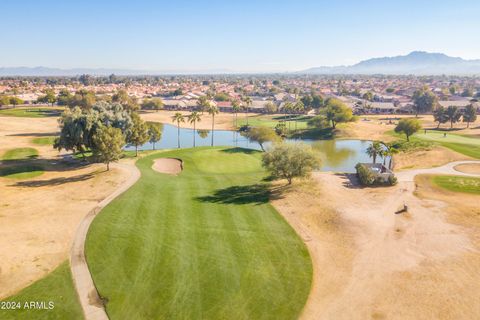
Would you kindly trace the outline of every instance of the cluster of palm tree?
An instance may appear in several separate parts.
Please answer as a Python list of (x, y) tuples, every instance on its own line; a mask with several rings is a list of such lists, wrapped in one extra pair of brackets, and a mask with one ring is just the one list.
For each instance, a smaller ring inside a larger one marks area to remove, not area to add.
[[(175, 113), (172, 117), (172, 121), (177, 124), (177, 137), (178, 143), (177, 145), (180, 149), (180, 124), (185, 122), (186, 120), (193, 125), (193, 147), (197, 146), (195, 138), (196, 134), (196, 123), (201, 121), (201, 113), (197, 111), (192, 111), (189, 115), (185, 116), (179, 112)], [(218, 109), (214, 104), (209, 104), (206, 110), (212, 117), (212, 125), (211, 144), (213, 147), (214, 143), (214, 133), (215, 115), (219, 113)]]
[(303, 113), (305, 112), (305, 107), (302, 101), (298, 99), (295, 103), (289, 102), (285, 102), (283, 107), (284, 117), (285, 122), (287, 119), (287, 113), (290, 114), (290, 120), (288, 123), (288, 129), (290, 132), (291, 128), (291, 118), (294, 117), (295, 129), (296, 132), (297, 130), (297, 124), (298, 116)]
[(399, 152), (392, 143), (388, 143), (377, 141), (373, 141), (369, 147), (367, 148), (366, 153), (370, 157), (372, 158), (373, 164), (375, 164), (378, 156), (383, 158), (383, 164), (384, 166), (387, 158), (389, 156), (389, 160), (388, 169), (392, 170), (392, 161), (393, 155)]

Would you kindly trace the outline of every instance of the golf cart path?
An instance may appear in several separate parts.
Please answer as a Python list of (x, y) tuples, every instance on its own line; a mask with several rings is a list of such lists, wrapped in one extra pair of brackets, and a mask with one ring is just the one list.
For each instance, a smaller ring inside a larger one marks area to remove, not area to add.
[(100, 297), (95, 286), (88, 267), (85, 256), (85, 242), (89, 227), (98, 213), (107, 205), (118, 196), (130, 188), (141, 176), (140, 172), (134, 164), (114, 163), (112, 167), (120, 168), (129, 172), (129, 177), (121, 186), (101, 202), (85, 216), (78, 227), (74, 237), (70, 255), (70, 266), (73, 280), (80, 302), (86, 320), (103, 320), (108, 319), (103, 302)]
[(480, 177), (480, 174), (474, 174), (462, 172), (455, 169), (456, 166), (464, 164), (480, 164), (480, 161), (470, 160), (463, 161), (457, 161), (451, 162), (445, 165), (437, 167), (425, 169), (416, 169), (396, 172), (395, 174), (397, 177), (398, 181), (405, 182), (409, 182), (414, 181), (415, 175), (426, 174), (445, 174), (463, 176)]
[[(349, 273), (341, 273), (342, 264), (336, 274), (335, 270), (325, 282), (325, 261), (329, 251), (329, 243), (323, 241), (322, 235), (318, 235), (312, 220), (303, 220), (300, 213), (283, 215), (302, 238), (309, 250), (312, 259), (313, 269), (312, 289), (299, 319), (367, 319), (377, 312), (381, 313), (385, 310), (375, 311), (378, 296), (382, 297), (393, 290), (383, 291), (398, 274), (411, 272), (427, 261), (433, 264), (437, 262), (463, 253), (476, 251), (469, 238), (461, 229), (445, 220), (443, 215), (445, 206), (442, 202), (421, 199), (414, 195), (415, 187), (414, 179), (416, 175), (427, 174), (438, 174), (479, 177), (479, 174), (469, 174), (458, 171), (454, 167), (463, 164), (480, 164), (480, 161), (456, 161), (436, 168), (408, 170), (396, 173), (399, 184), (393, 189), (349, 188), (344, 185), (346, 179), (332, 173), (319, 173), (316, 178), (323, 187), (322, 191), (324, 199), (332, 199), (348, 233), (355, 242), (355, 253)], [(405, 204), (408, 204), (410, 218), (405, 218), (394, 213)], [(416, 314), (424, 312), (413, 306), (404, 312)], [(387, 309), (385, 315), (394, 314), (396, 304), (392, 303), (391, 309)], [(335, 264), (336, 257), (332, 256), (329, 262)], [(348, 196), (351, 201), (340, 201)], [(413, 319), (410, 315), (405, 319)], [(438, 269), (441, 273), (445, 269)]]

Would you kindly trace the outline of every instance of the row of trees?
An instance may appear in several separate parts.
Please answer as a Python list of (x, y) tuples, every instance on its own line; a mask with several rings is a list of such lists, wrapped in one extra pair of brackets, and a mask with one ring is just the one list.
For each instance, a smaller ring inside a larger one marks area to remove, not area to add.
[(437, 107), (433, 112), (434, 121), (438, 123), (437, 129), (441, 126), (439, 125), (449, 122), (450, 124), (451, 129), (455, 123), (459, 122), (462, 117), (463, 121), (467, 123), (467, 127), (468, 129), (471, 122), (475, 122), (477, 118), (477, 114), (476, 110), (474, 106), (470, 104), (465, 109), (463, 112), (456, 106), (450, 106), (446, 108), (442, 106)]
[(64, 149), (76, 153), (80, 153), (85, 160), (85, 152), (91, 151), (96, 160), (106, 163), (109, 170), (109, 162), (118, 160), (122, 154), (122, 148), (127, 144), (134, 145), (136, 151), (135, 156), (138, 156), (138, 147), (149, 141), (153, 144), (161, 139), (162, 129), (162, 125), (157, 123), (147, 123), (141, 119), (139, 115), (134, 111), (128, 109), (119, 103), (110, 103), (102, 101), (96, 103), (89, 109), (84, 109), (77, 107), (65, 111), (59, 119), (60, 129), (60, 136), (55, 140), (54, 147), (60, 150)]
[(0, 106), (3, 106), (12, 105), (14, 106), (22, 104), (25, 102), (23, 100), (19, 98), (14, 96), (10, 96), (4, 95), (5, 96), (0, 96)]

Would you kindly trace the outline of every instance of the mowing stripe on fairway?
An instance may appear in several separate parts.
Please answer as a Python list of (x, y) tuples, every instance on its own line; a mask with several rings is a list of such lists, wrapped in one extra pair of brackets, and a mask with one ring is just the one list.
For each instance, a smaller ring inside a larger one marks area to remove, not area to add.
[[(111, 319), (296, 319), (300, 313), (309, 294), (312, 272), (311, 261), (305, 246), (293, 230), (268, 202), (261, 187), (257, 186), (265, 175), (260, 166), (260, 153), (228, 148), (198, 148), (159, 153), (140, 159), (137, 164), (143, 174), (138, 183), (105, 208), (92, 224), (87, 238), (86, 251), (88, 263), (99, 292), (107, 301), (106, 309)], [(185, 170), (176, 177), (152, 171), (153, 159), (161, 157), (182, 158)], [(214, 172), (217, 166), (222, 173)]]

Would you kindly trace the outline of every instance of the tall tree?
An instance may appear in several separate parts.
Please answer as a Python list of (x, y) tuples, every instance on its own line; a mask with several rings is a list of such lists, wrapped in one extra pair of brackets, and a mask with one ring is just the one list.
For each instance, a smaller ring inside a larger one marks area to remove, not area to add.
[(450, 128), (452, 129), (453, 128), (453, 124), (459, 121), (462, 115), (457, 106), (449, 106), (448, 107), (445, 112), (445, 116), (450, 123), (451, 124)]
[(332, 128), (335, 130), (337, 123), (348, 122), (353, 120), (353, 114), (351, 108), (350, 108), (340, 100), (334, 98), (330, 98), (326, 103), (325, 109), (321, 112), (332, 125)]
[(135, 146), (135, 152), (136, 150), (135, 157), (139, 156), (138, 155), (138, 146), (145, 144), (150, 138), (149, 133), (149, 129), (146, 123), (140, 117), (137, 113), (133, 112), (131, 115), (132, 121), (132, 125), (128, 133), (127, 138), (128, 143)]
[(414, 105), (414, 110), (417, 117), (419, 113), (431, 112), (437, 105), (438, 103), (438, 97), (426, 86), (422, 88), (415, 91), (412, 98)]
[(403, 119), (399, 121), (399, 122), (395, 128), (394, 131), (398, 133), (404, 133), (406, 136), (408, 142), (409, 140), (410, 142), (409, 137), (421, 129), (421, 125), (419, 121), (416, 119), (410, 119), (406, 118), (408, 119)]
[(211, 142), (211, 146), (215, 145), (214, 144), (214, 131), (215, 115), (219, 113), (218, 107), (212, 104), (213, 105), (210, 105), (208, 109), (208, 113), (212, 116), (212, 129)]
[(185, 118), (179, 111), (172, 116), (172, 121), (177, 123), (177, 132), (178, 148), (180, 148), (180, 123), (181, 123), (185, 122)]
[(192, 130), (193, 136), (193, 147), (196, 147), (196, 143), (195, 139), (196, 133), (196, 123), (201, 121), (201, 116), (199, 112), (195, 111), (194, 111), (189, 115), (188, 116), (188, 121), (193, 124), (193, 132)]
[(434, 121), (438, 123), (437, 128), (437, 129), (441, 126), (439, 125), (448, 122), (448, 117), (447, 117), (445, 108), (442, 106), (438, 106), (438, 107), (434, 109), (433, 113)]
[(249, 115), (248, 117), (249, 108), (252, 103), (252, 101), (251, 97), (247, 96), (243, 96), (242, 99), (242, 103), (243, 101), (245, 111), (246, 119), (246, 124), (248, 127), (249, 123)]
[(277, 134), (274, 129), (267, 127), (254, 127), (249, 129), (249, 130), (245, 132), (246, 137), (251, 141), (253, 141), (259, 143), (260, 147), (261, 147), (262, 151), (265, 151), (264, 147), (264, 143), (269, 142), (276, 142), (280, 141), (280, 137)]
[(293, 144), (283, 143), (273, 147), (272, 149), (264, 153), (262, 157), (262, 164), (271, 174), (275, 179), (287, 179), (289, 185), (292, 183), (293, 178), (298, 177), (304, 178), (309, 177), (312, 171), (320, 166), (320, 161), (317, 155), (312, 151), (311, 147), (301, 144)]
[(147, 123), (148, 127), (149, 142), (152, 143), (153, 150), (155, 150), (155, 143), (159, 141), (160, 141), (161, 137), (162, 137), (163, 125), (162, 123), (150, 122)]
[(467, 127), (468, 129), (471, 122), (475, 122), (477, 118), (477, 113), (475, 107), (471, 104), (465, 108), (463, 115), (463, 122), (465, 122), (467, 123)]
[(152, 98), (150, 99), (146, 99), (142, 101), (141, 108), (144, 109), (151, 110), (155, 110), (157, 111), (163, 109), (164, 104), (161, 98)]
[(378, 155), (382, 155), (383, 151), (383, 148), (380, 142), (376, 141), (373, 141), (367, 149), (366, 152), (368, 156), (372, 158), (373, 164), (377, 163), (376, 162), (376, 159)]
[(96, 133), (93, 138), (95, 147), (93, 149), (93, 154), (97, 161), (101, 161), (107, 165), (107, 172), (109, 169), (109, 163), (119, 160), (122, 154), (122, 149), (125, 144), (125, 139), (120, 129), (117, 128), (104, 126), (102, 125), (97, 129)]
[(126, 90), (118, 90), (112, 97), (112, 101), (115, 102), (120, 103), (125, 108), (130, 111), (135, 111), (139, 109), (139, 106), (136, 100), (136, 98), (129, 96)]
[(241, 107), (240, 102), (236, 99), (232, 101), (232, 111), (234, 114), (234, 127), (237, 128), (238, 126), (238, 111), (239, 113), (241, 111)]

